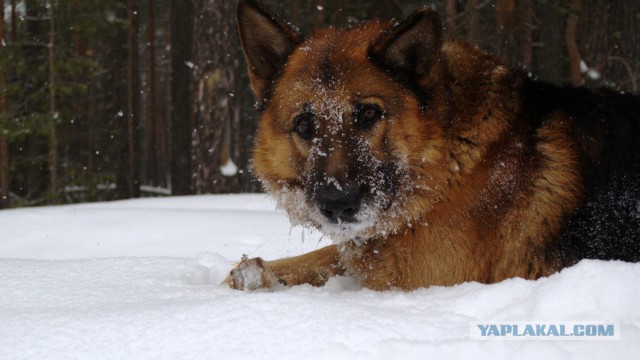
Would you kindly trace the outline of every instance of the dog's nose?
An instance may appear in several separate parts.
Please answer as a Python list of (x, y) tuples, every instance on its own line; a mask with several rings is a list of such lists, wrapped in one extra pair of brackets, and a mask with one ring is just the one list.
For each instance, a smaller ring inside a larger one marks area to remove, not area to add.
[(349, 222), (353, 222), (361, 204), (361, 191), (357, 188), (339, 189), (332, 185), (329, 185), (319, 191), (317, 195), (317, 203), (320, 210), (323, 215), (333, 222), (344, 221)]

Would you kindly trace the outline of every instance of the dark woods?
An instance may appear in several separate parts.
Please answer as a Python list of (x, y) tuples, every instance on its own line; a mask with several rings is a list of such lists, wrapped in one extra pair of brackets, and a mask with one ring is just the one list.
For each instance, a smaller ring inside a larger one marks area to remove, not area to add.
[[(0, 29), (0, 207), (35, 205), (118, 199), (146, 196), (258, 191), (260, 187), (251, 176), (248, 153), (256, 126), (253, 100), (243, 62), (235, 22), (235, 1), (195, 0), (4, 0)], [(295, 0), (286, 2), (265, 0), (268, 6), (291, 20), (306, 33), (321, 25), (347, 26), (371, 18), (401, 18), (421, 5), (433, 6), (441, 14), (447, 36), (470, 40), (514, 66), (524, 67), (533, 75), (549, 81), (637, 92), (640, 80), (640, 4), (635, 0), (541, 0), (379, 1)]]

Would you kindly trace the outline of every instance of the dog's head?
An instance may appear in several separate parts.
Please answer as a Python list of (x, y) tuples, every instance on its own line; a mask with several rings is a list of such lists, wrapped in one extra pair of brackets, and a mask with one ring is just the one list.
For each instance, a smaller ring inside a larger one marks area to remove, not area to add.
[[(438, 200), (433, 188), (440, 186), (437, 170), (430, 174), (429, 167), (436, 168), (443, 158), (443, 132), (448, 116), (446, 70), (441, 54), (442, 36), (440, 20), (436, 13), (427, 9), (419, 10), (399, 24), (368, 22), (350, 29), (322, 29), (306, 37), (254, 0), (239, 0), (238, 22), (252, 86), (257, 98), (261, 116), (253, 157), (254, 170), (269, 192), (273, 194), (295, 223), (315, 226), (334, 240), (364, 240), (398, 230), (403, 223), (412, 220)], [(431, 195), (415, 197), (417, 192)]]

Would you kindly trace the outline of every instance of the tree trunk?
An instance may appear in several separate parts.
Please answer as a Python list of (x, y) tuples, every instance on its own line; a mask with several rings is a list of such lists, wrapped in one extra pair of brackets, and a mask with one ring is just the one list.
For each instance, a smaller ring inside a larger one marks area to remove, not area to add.
[(531, 70), (532, 66), (532, 35), (533, 7), (532, 0), (520, 0), (518, 3), (517, 13), (518, 23), (518, 40), (521, 64), (527, 69)]
[[(9, 158), (8, 143), (6, 135), (0, 127), (0, 209), (9, 207), (10, 203), (9, 193), (10, 187), (9, 162)], [(6, 84), (6, 67), (0, 65), (0, 115), (4, 115), (7, 109), (6, 106), (5, 90)], [(4, 58), (5, 47), (4, 43), (5, 39), (4, 29), (5, 27), (4, 10), (0, 15), (0, 53)], [(0, 0), (0, 9), (4, 9), (4, 0)]]
[(128, 32), (128, 55), (127, 78), (128, 83), (127, 100), (127, 112), (126, 116), (127, 120), (128, 150), (127, 154), (128, 158), (127, 196), (131, 198), (136, 198), (140, 196), (139, 172), (138, 149), (139, 115), (140, 109), (140, 89), (139, 68), (138, 47), (139, 15), (138, 0), (127, 0), (127, 11), (129, 23)]
[[(11, 0), (11, 42), (14, 43), (17, 39), (17, 21), (16, 0)], [(4, 10), (4, 5), (3, 8)]]
[(512, 66), (520, 66), (531, 69), (532, 55), (531, 51), (532, 41), (532, 0), (498, 0), (496, 6), (496, 14), (498, 41), (497, 52), (499, 56)]
[[(171, 91), (170, 87), (171, 67), (171, 61), (162, 61), (158, 65), (157, 101), (158, 107), (158, 131), (159, 135), (157, 141), (158, 153), (160, 157), (158, 164), (158, 172), (160, 175), (160, 185), (170, 189), (170, 163), (171, 159), (168, 140), (169, 132), (169, 123), (171, 104)], [(160, 51), (158, 58), (164, 60), (168, 60), (171, 58), (170, 49), (170, 37), (168, 28), (163, 28), (162, 39), (161, 45), (157, 47)]]
[[(619, 91), (632, 92), (638, 92), (640, 81), (640, 22), (640, 3), (636, 0), (617, 0), (613, 1), (597, 0), (581, 1), (576, 36), (576, 44), (580, 52), (580, 58), (587, 67), (586, 75), (583, 68), (582, 79), (587, 86), (594, 87), (607, 86)], [(576, 9), (575, 4), (572, 9)]]
[(151, 185), (156, 186), (160, 184), (160, 177), (158, 173), (158, 166), (160, 159), (158, 151), (158, 140), (159, 134), (157, 109), (156, 66), (155, 28), (155, 17), (154, 0), (148, 0), (147, 4), (148, 8), (147, 41), (149, 60), (149, 82), (147, 122), (146, 145), (147, 176)]
[(457, 0), (446, 0), (445, 8), (446, 14), (446, 33), (449, 38), (454, 38), (457, 32), (457, 27), (456, 20), (457, 16), (456, 5)]
[(577, 31), (582, 2), (581, 0), (571, 0), (568, 19), (565, 34), (565, 41), (570, 60), (569, 69), (570, 82), (575, 86), (579, 86), (583, 84), (580, 69), (580, 63), (581, 59), (576, 40)]
[(138, 46), (139, 12), (137, 0), (128, 0), (118, 8), (118, 18), (127, 20), (128, 26), (126, 31), (119, 31), (113, 39), (113, 52), (110, 60), (114, 63), (111, 67), (111, 78), (108, 84), (114, 103), (114, 113), (115, 134), (114, 138), (116, 149), (116, 198), (134, 198), (140, 196), (138, 149), (138, 139), (140, 104), (140, 84), (138, 60)]
[(538, 18), (543, 19), (539, 32), (539, 40), (540, 46), (536, 52), (536, 60), (537, 66), (535, 72), (541, 79), (554, 82), (560, 82), (562, 79), (562, 67), (563, 45), (562, 33), (564, 26), (558, 2), (547, 1), (539, 4), (537, 8)]
[[(26, 0), (24, 3), (26, 15), (23, 21), (25, 25), (24, 59), (27, 69), (37, 69), (42, 67), (43, 63), (49, 56), (44, 45), (48, 44), (49, 30), (47, 21), (43, 21), (47, 14), (46, 7), (44, 1), (32, 0)], [(46, 183), (43, 179), (47, 179), (48, 175), (46, 170), (49, 164), (47, 157), (42, 155), (46, 150), (48, 139), (43, 132), (31, 132), (27, 138), (25, 146), (27, 150), (26, 171), (26, 180), (23, 192), (27, 198), (40, 198), (45, 196), (48, 191)], [(31, 94), (42, 93), (43, 89), (47, 89), (47, 79), (46, 72), (36, 71), (25, 73), (27, 79), (24, 83), (24, 91)], [(49, 107), (46, 101), (29, 101), (24, 103), (19, 110), (21, 114), (48, 114)]]
[(191, 92), (191, 70), (189, 66), (192, 62), (193, 20), (194, 14), (192, 1), (171, 0), (171, 31), (171, 73), (170, 86), (172, 107), (170, 111), (171, 157), (170, 171), (171, 189), (173, 195), (185, 195), (193, 193), (191, 185), (192, 177), (191, 161), (192, 151), (192, 144), (191, 137), (193, 127), (192, 123)]
[(8, 143), (6, 136), (0, 133), (0, 209), (10, 207), (10, 186), (9, 161), (10, 159)]
[[(119, 199), (128, 198), (128, 129), (127, 123), (128, 99), (128, 47), (127, 43), (128, 37), (128, 30), (119, 26), (109, 41), (110, 45), (108, 51), (104, 56), (103, 62), (111, 62), (111, 66), (108, 67), (109, 73), (103, 81), (107, 99), (106, 103), (113, 106), (109, 109), (113, 120), (113, 132), (111, 136), (113, 143), (115, 181), (116, 189), (114, 198)], [(117, 8), (116, 17), (121, 22), (127, 21), (128, 17), (127, 3), (122, 2)]]
[(231, 139), (228, 133), (236, 104), (234, 93), (236, 86), (236, 69), (235, 56), (238, 45), (235, 20), (235, 6), (233, 2), (209, 0), (197, 0), (196, 5), (194, 75), (196, 82), (197, 94), (194, 99), (195, 123), (194, 131), (195, 187), (196, 193), (210, 193), (233, 192), (239, 189), (237, 176), (223, 176), (221, 170), (223, 166), (230, 164), (230, 142), (224, 139)]
[(51, 198), (55, 204), (58, 200), (58, 149), (57, 126), (56, 87), (57, 86), (55, 70), (55, 19), (55, 15), (54, 10), (55, 6), (55, 2), (51, 1), (49, 5), (49, 22), (50, 28), (49, 33), (48, 54), (49, 76), (49, 112), (50, 118), (49, 141), (49, 166), (50, 186)]
[(477, 43), (480, 41), (482, 34), (482, 30), (480, 20), (480, 13), (478, 9), (478, 0), (468, 0), (467, 4), (465, 8), (465, 12), (468, 20), (467, 19), (468, 27), (467, 38), (470, 42)]
[[(86, 84), (86, 93), (82, 97), (71, 103), (66, 102), (65, 96), (58, 96), (58, 113), (70, 107), (74, 114), (73, 123), (70, 127), (66, 121), (58, 124), (58, 132), (60, 139), (61, 163), (70, 165), (61, 167), (64, 181), (79, 182), (79, 185), (86, 185), (87, 191), (83, 193), (81, 199), (85, 201), (97, 201), (97, 179), (94, 157), (96, 151), (101, 152), (95, 145), (96, 138), (106, 124), (102, 121), (95, 122), (96, 104), (96, 88), (102, 88), (93, 81), (97, 79), (94, 74), (85, 67), (80, 67), (73, 75), (73, 81), (82, 84)], [(57, 40), (57, 49), (60, 49), (60, 44), (70, 41), (73, 45), (73, 49), (71, 61), (82, 63), (93, 60), (93, 52), (94, 38), (90, 35), (83, 31), (74, 32), (70, 37), (65, 36), (64, 25), (66, 21), (65, 17), (69, 12), (68, 8), (64, 8), (69, 2), (59, 0), (56, 21), (58, 25)], [(75, 172), (81, 165), (82, 173)], [(108, 153), (105, 149), (101, 149), (104, 154)], [(58, 79), (65, 78), (58, 74)], [(114, 59), (110, 59), (112, 67)]]

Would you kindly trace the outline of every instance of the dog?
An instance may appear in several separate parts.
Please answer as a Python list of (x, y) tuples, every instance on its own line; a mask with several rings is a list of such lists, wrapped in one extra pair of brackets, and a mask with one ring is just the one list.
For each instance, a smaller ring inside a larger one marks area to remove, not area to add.
[(470, 281), (490, 284), (514, 277), (533, 279), (548, 276), (583, 259), (640, 261), (640, 97), (604, 89), (593, 90), (543, 83), (464, 42), (444, 41), (441, 21), (436, 11), (421, 8), (399, 23), (369, 21), (348, 29), (323, 28), (306, 37), (255, 0), (238, 0), (237, 22), (260, 117), (252, 162), (254, 172), (293, 223), (315, 228), (331, 238), (335, 244), (300, 256), (273, 261), (243, 258), (226, 280), (232, 288), (248, 290), (305, 284), (321, 286), (334, 275), (353, 275), (364, 287), (376, 290), (398, 289), (409, 290), (432, 286), (448, 286)]

